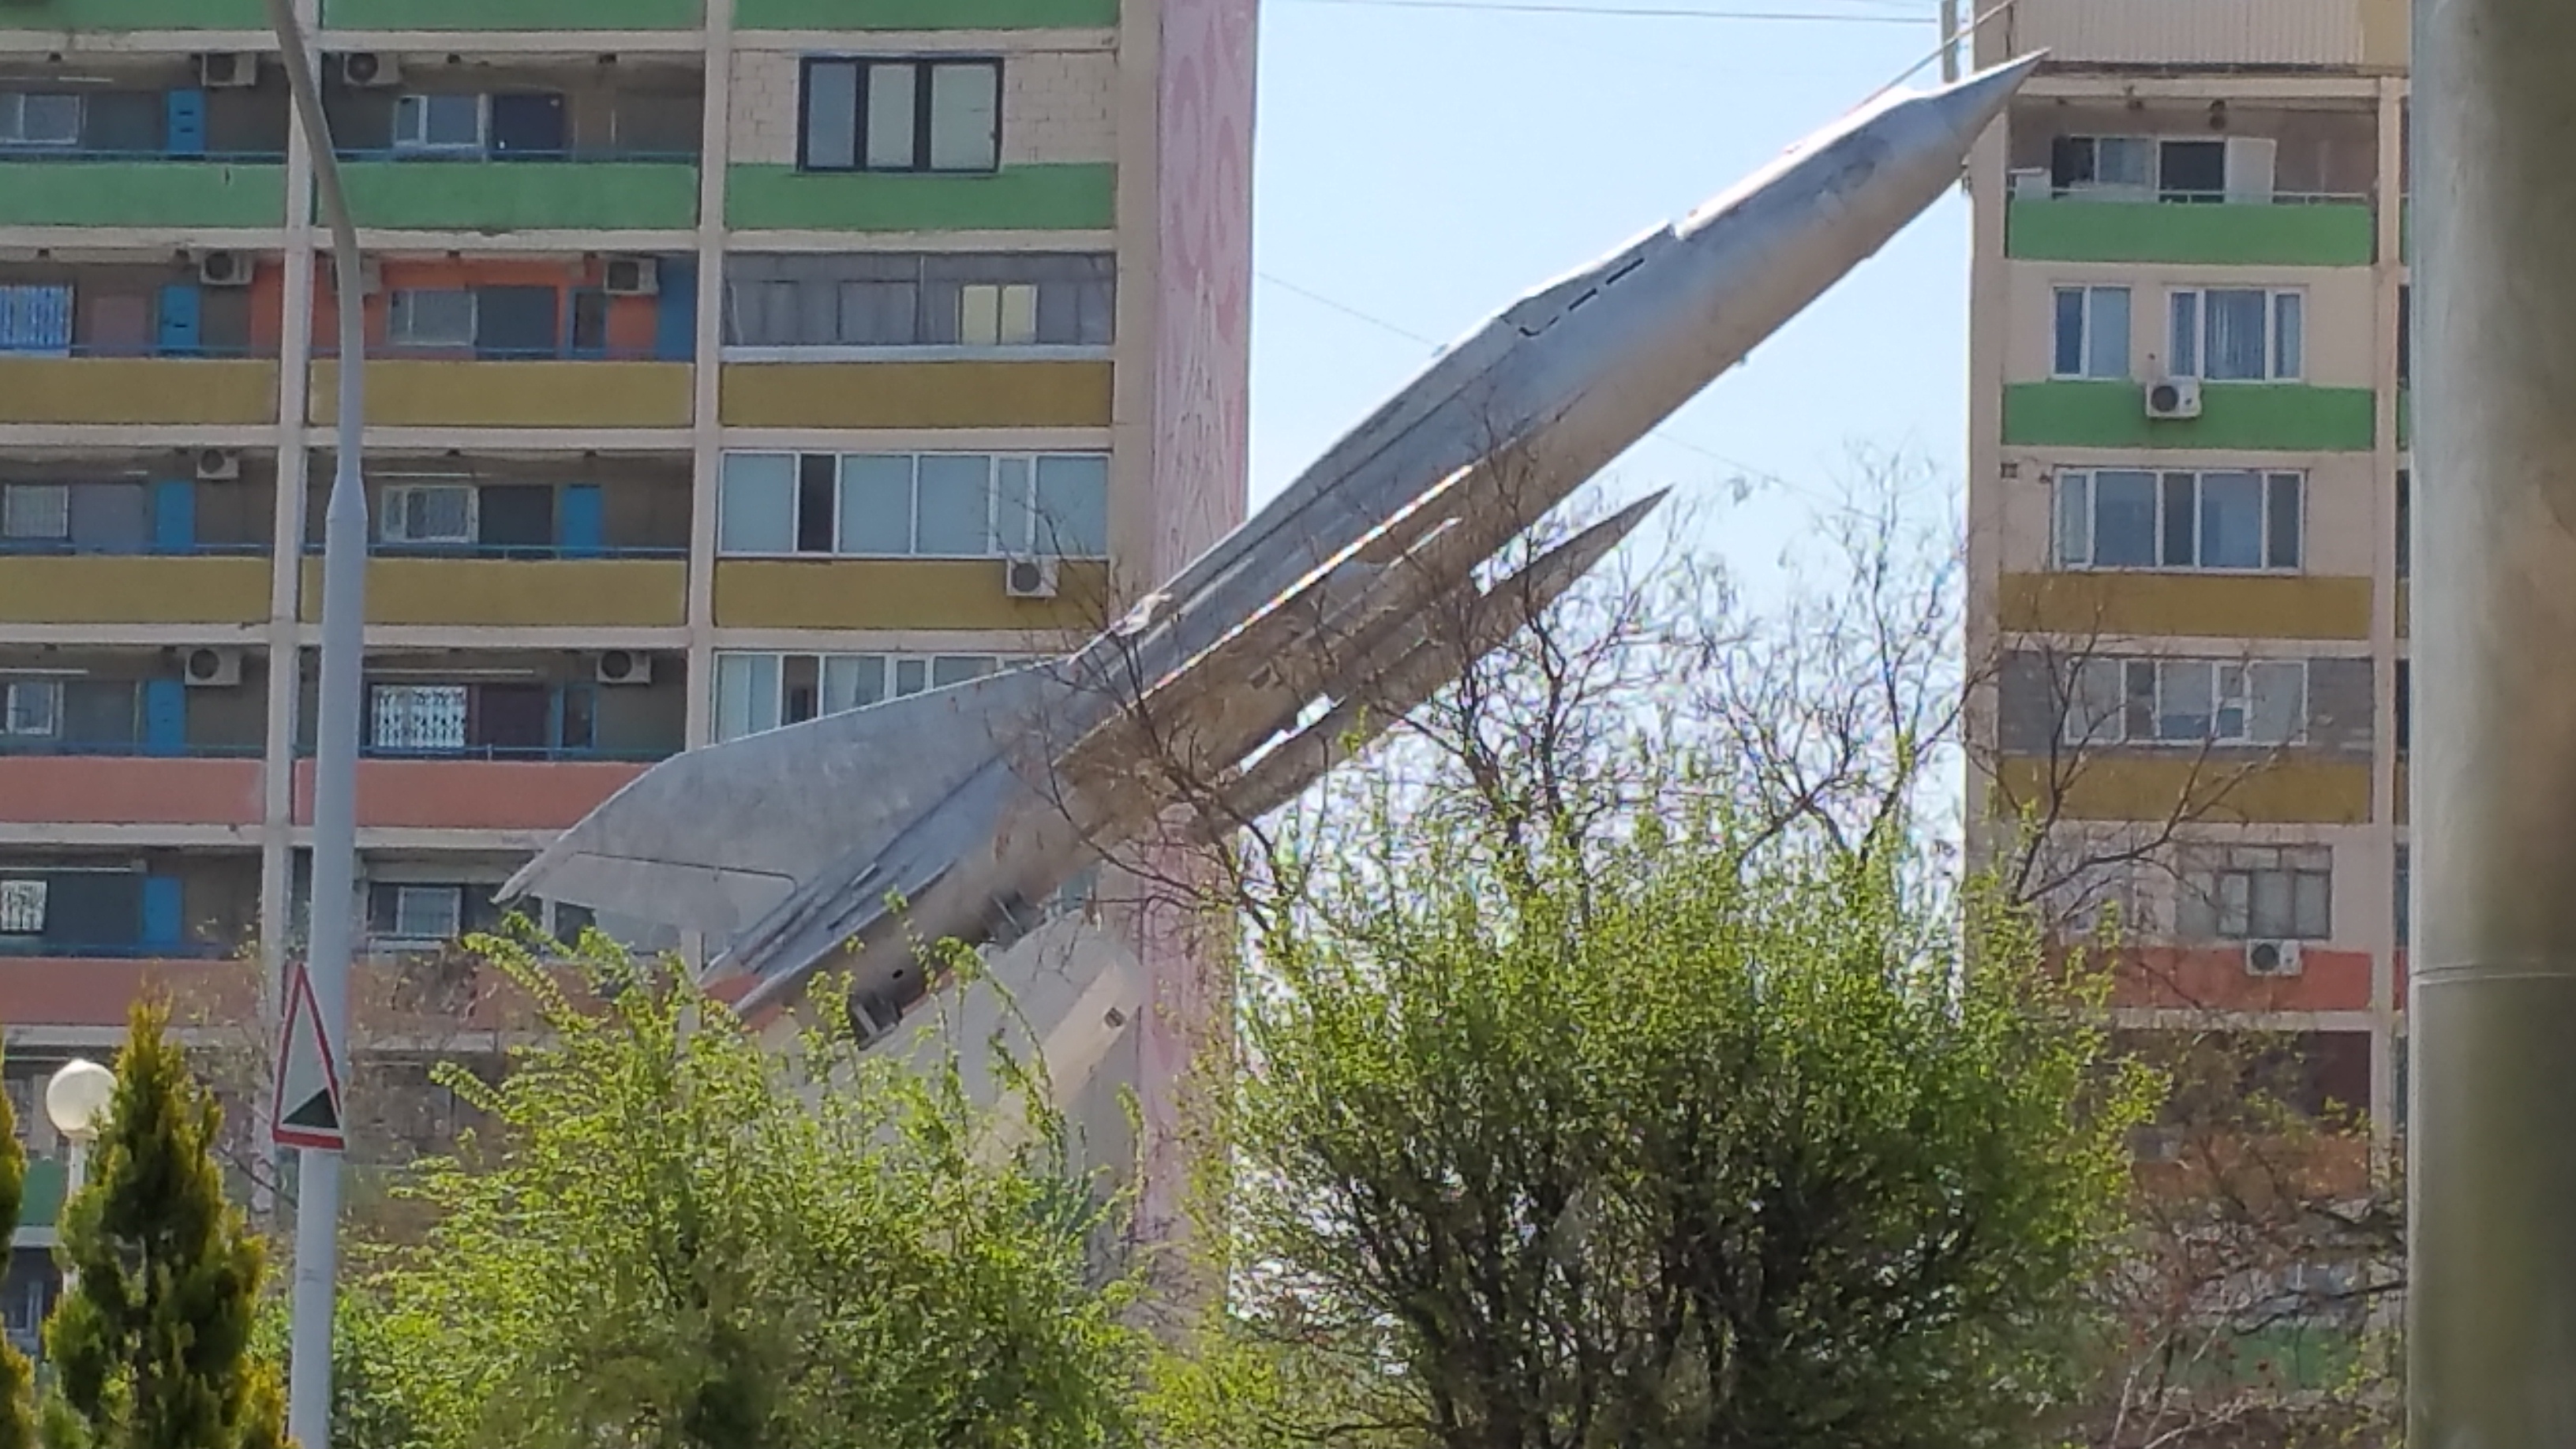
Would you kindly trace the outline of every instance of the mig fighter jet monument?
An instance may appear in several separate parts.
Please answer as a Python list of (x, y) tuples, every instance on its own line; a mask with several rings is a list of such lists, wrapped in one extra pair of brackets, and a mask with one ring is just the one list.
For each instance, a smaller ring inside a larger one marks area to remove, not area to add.
[(1295, 798), (1378, 726), (1429, 698), (1597, 564), (1655, 505), (1650, 497), (1564, 539), (1499, 580), (1490, 565), (1568, 496), (1873, 253), (1960, 179), (1967, 153), (2037, 63), (2032, 56), (1930, 91), (1883, 93), (1689, 214), (1518, 300), (1440, 357), (1252, 516), (1075, 652), (999, 674), (688, 752), (649, 770), (556, 840), (504, 888), (657, 923), (717, 942), (710, 974), (749, 978), (740, 1006), (751, 1021), (777, 1017), (821, 969), (849, 975), (865, 1029), (890, 1039), (925, 995), (916, 941), (953, 939), (985, 949), (1011, 1012), (987, 998), (950, 1003), (970, 1041), (1007, 1018), (1044, 1059), (1053, 1090), (1078, 1120), (1100, 1120), (1077, 1102), (1121, 1084), (1122, 1043), (1155, 993), (1134, 941), (1040, 909), (1071, 880), (1190, 807), (1209, 838)]

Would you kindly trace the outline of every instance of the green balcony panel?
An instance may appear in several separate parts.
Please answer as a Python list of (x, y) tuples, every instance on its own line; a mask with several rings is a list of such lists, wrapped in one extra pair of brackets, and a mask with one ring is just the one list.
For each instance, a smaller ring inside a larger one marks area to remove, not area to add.
[(985, 176), (876, 173), (801, 173), (789, 166), (740, 164), (731, 167), (727, 188), (729, 224), (737, 229), (822, 229), (866, 232), (964, 230), (1078, 230), (1111, 228), (1115, 221), (1115, 167), (1108, 162), (1013, 166)]
[(0, 224), (105, 227), (283, 228), (285, 220), (284, 167), (277, 164), (188, 161), (106, 159), (0, 162)]
[[(1118, 21), (1118, 0), (737, 0), (734, 23), (738, 29), (897, 30), (1088, 28), (1112, 27)], [(375, 0), (398, 5), (403, 0)]]
[(333, 28), (368, 30), (491, 31), (673, 30), (698, 28), (704, 19), (701, 0), (324, 0), (324, 23)]
[(2372, 209), (2365, 201), (2263, 204), (2178, 204), (2057, 199), (2014, 199), (2007, 212), (2007, 255), (2024, 260), (2262, 265), (2363, 266), (2373, 262), (2375, 223)]
[(62, 1158), (33, 1158), (26, 1162), (18, 1227), (32, 1229), (50, 1229), (55, 1227), (65, 1198), (68, 1179), (68, 1165)]
[(17, 4), (0, 6), (0, 29), (74, 31), (198, 30), (268, 30), (269, 23), (263, 0), (20, 0)]
[(2293, 384), (2205, 384), (2202, 417), (2186, 420), (2152, 420), (2145, 415), (2142, 384), (2116, 381), (2062, 381), (2011, 385), (2005, 388), (2003, 442), (2013, 445), (2139, 449), (2209, 449), (2308, 452), (2365, 452), (2374, 448), (2376, 399), (2371, 389), (2322, 387)]
[(415, 230), (684, 229), (696, 226), (699, 173), (689, 162), (632, 161), (420, 162), (378, 161), (351, 163), (343, 168), (351, 205), (361, 226)]

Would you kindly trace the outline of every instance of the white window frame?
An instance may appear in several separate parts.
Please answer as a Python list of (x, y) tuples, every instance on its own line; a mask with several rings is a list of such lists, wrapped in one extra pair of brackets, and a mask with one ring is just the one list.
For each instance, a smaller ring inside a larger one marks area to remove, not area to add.
[[(79, 146), (85, 111), (82, 97), (76, 92), (12, 91), (0, 92), (0, 149), (70, 149)], [(48, 133), (38, 136), (29, 135), (27, 118), (32, 101), (68, 102), (70, 125), (68, 134)]]
[(2091, 200), (2163, 201), (2165, 191), (2162, 164), (2164, 148), (2169, 144), (2219, 143), (2223, 148), (2222, 191), (2217, 195), (2229, 204), (2265, 204), (2273, 199), (2278, 141), (2270, 137), (2123, 134), (2074, 134), (2065, 140), (2090, 142), (2096, 149), (2096, 172), (2100, 147), (2105, 142), (2137, 144), (2146, 146), (2147, 176), (2142, 184), (2071, 183), (2066, 189), (2067, 196)]
[[(391, 148), (396, 154), (417, 155), (480, 155), (488, 148), (491, 125), (490, 97), (479, 94), (406, 92), (396, 98)], [(429, 140), (429, 112), (433, 106), (457, 101), (472, 102), (475, 112), (475, 136), (471, 142)], [(402, 134), (407, 108), (421, 119), (413, 137)]]
[(0, 539), (25, 542), (64, 542), (70, 538), (70, 490), (67, 484), (14, 483), (0, 486)]
[[(369, 682), (367, 687), (366, 739), (369, 750), (428, 755), (464, 753), (470, 746), (472, 701), (469, 685), (428, 682)], [(423, 706), (431, 694), (460, 696), (455, 710), (456, 736), (453, 742), (441, 740), (422, 743), (408, 726), (403, 739), (387, 740), (378, 726), (387, 696), (401, 696), (406, 702), (402, 714), (408, 722), (425, 713)]]
[[(719, 721), (717, 743), (746, 735), (723, 735), (725, 662), (729, 659), (763, 659), (774, 661), (775, 697), (768, 701), (766, 717), (777, 722), (748, 732), (754, 734), (791, 725), (786, 716), (789, 662), (799, 659), (813, 662), (818, 693), (816, 718), (866, 708), (935, 689), (939, 676), (962, 668), (974, 671), (951, 684), (1000, 672), (1019, 664), (1019, 655), (960, 651), (929, 654), (882, 652), (815, 654), (798, 651), (723, 650), (716, 653), (716, 667), (712, 669), (714, 718)], [(838, 672), (848, 681), (871, 669), (876, 674), (876, 698), (856, 698), (865, 691), (835, 691), (831, 678)], [(846, 702), (832, 703), (836, 695), (850, 695)]]
[(0, 735), (24, 739), (59, 738), (63, 720), (63, 682), (58, 679), (11, 679), (0, 685)]
[[(479, 330), (479, 303), (472, 288), (420, 288), (395, 290), (388, 299), (387, 342), (392, 347), (434, 349), (472, 348)], [(445, 297), (460, 296), (464, 299), (464, 326), (461, 336), (444, 333), (427, 336), (420, 335), (417, 298), (425, 295)]]
[[(2305, 659), (2218, 659), (2106, 656), (2082, 661), (2070, 672), (2059, 730), (2060, 743), (2073, 747), (2118, 745), (2144, 748), (2287, 747), (2306, 742), (2309, 712), (2309, 662)], [(2292, 728), (2279, 738), (2267, 738), (2258, 707), (2257, 672), (2295, 684), (2295, 707), (2291, 712)], [(2164, 724), (2174, 713), (2167, 700), (2189, 682), (2194, 671), (2204, 671), (2196, 688), (2210, 703), (2208, 733), (2166, 734)], [(2152, 677), (2152, 720), (2144, 736), (2129, 732), (2129, 709), (2138, 681)], [(2107, 698), (2117, 703), (2098, 719), (2091, 713)], [(2236, 716), (2233, 729), (2224, 724), (2231, 712)]]
[(962, 283), (959, 288), (958, 345), (965, 347), (1022, 347), (1036, 345), (1039, 313), (1039, 283)]
[[(854, 171), (955, 175), (993, 174), (1001, 168), (1005, 59), (991, 55), (888, 56), (814, 53), (800, 63), (796, 100), (798, 170), (825, 173)], [(815, 144), (813, 79), (818, 71), (847, 69), (853, 106), (847, 160), (816, 161), (817, 155), (842, 155), (837, 127), (827, 145)], [(989, 124), (981, 134), (962, 137), (942, 129), (943, 77), (953, 78), (970, 72), (990, 75)], [(884, 116), (903, 128), (898, 138), (875, 133), (878, 88), (899, 72), (905, 79), (899, 107)]]
[[(2064, 284), (2051, 289), (2049, 374), (2055, 380), (2127, 380), (2133, 377), (2136, 318), (2136, 290), (2128, 285)], [(2116, 295), (2127, 315), (2123, 330), (2129, 348), (2118, 359), (2117, 372), (2104, 371), (2097, 367), (2095, 348), (2100, 326), (2099, 310), (2106, 295)], [(2080, 359), (2078, 370), (2071, 372), (2059, 370), (2061, 300), (2072, 292), (2083, 296), (2081, 332), (2076, 344)]]
[[(2246, 468), (2209, 468), (2095, 467), (2058, 470), (2052, 482), (2051, 558), (2053, 568), (2070, 571), (2297, 575), (2305, 571), (2307, 478), (2297, 470)], [(2207, 564), (2202, 491), (2210, 478), (2249, 475), (2258, 481), (2260, 516), (2259, 563), (2250, 567)], [(2149, 562), (2135, 564), (2097, 562), (2100, 524), (2099, 481), (2103, 474), (2147, 476), (2153, 505)], [(2181, 476), (2193, 479), (2193, 562), (2181, 565), (2164, 560), (2168, 503), (2167, 480)], [(2273, 495), (2285, 483), (2299, 494), (2298, 521), (2289, 564), (2275, 564)]]
[(45, 932), (48, 916), (48, 882), (42, 879), (0, 878), (0, 936), (39, 937)]
[[(407, 942), (442, 942), (456, 939), (463, 929), (464, 886), (455, 884), (387, 883), (394, 894), (394, 907), (391, 928), (384, 940)], [(407, 908), (415, 899), (438, 898), (443, 904), (447, 930), (428, 933), (407, 930)]]
[[(2195, 940), (2230, 942), (2250, 940), (2328, 940), (2333, 936), (2333, 852), (2324, 845), (2234, 847), (2212, 853), (2215, 858), (2186, 862), (2180, 886), (2183, 897), (2177, 934)], [(2288, 920), (2258, 921), (2253, 917), (2258, 894), (2256, 877), (2279, 877), (2277, 889), (2287, 904)], [(2303, 881), (2317, 892), (2315, 919), (2307, 919), (2301, 898)], [(2207, 930), (2195, 917), (2205, 909)]]
[[(479, 491), (473, 484), (454, 482), (417, 482), (387, 485), (381, 492), (380, 542), (392, 544), (471, 546), (479, 536)], [(464, 501), (462, 532), (454, 535), (413, 533), (412, 509), (414, 500), (445, 494), (462, 494)]]
[[(2305, 381), (2304, 363), (2307, 337), (2306, 289), (2298, 287), (2245, 286), (2241, 287), (2179, 287), (2166, 290), (2166, 371), (2173, 376), (2195, 378), (2220, 384), (2297, 383)], [(2263, 377), (2210, 379), (2208, 365), (2211, 320), (2208, 298), (2211, 293), (2258, 293), (2264, 297)], [(2284, 314), (2295, 314), (2297, 341), (2294, 357), (2284, 345)], [(2188, 298), (2194, 326), (2187, 337), (2181, 323), (2181, 313)]]
[[(784, 457), (790, 462), (789, 548), (785, 550), (721, 547), (721, 557), (965, 560), (997, 559), (1035, 554), (1077, 560), (1106, 559), (1106, 538), (1100, 554), (1060, 554), (1042, 531), (1042, 515), (1036, 505), (1040, 474), (1046, 461), (1067, 459), (1098, 463), (1107, 474), (1109, 452), (1064, 449), (1039, 452), (932, 451), (835, 454), (829, 535), (834, 545), (828, 553), (795, 550), (793, 543), (804, 534), (802, 460), (809, 454), (751, 451), (726, 455), (728, 460), (750, 457)], [(921, 461), (930, 458), (981, 459), (985, 465), (983, 533), (991, 546), (978, 553), (927, 552), (920, 545)], [(855, 458), (898, 459), (906, 463), (910, 476), (908, 534), (903, 552), (845, 549), (842, 487), (847, 466)], [(1026, 468), (1029, 504), (1016, 538), (1003, 540), (1003, 496), (998, 481), (1005, 463), (1018, 463)], [(1104, 475), (1102, 509), (1107, 514), (1109, 481)], [(729, 472), (719, 472), (720, 486), (726, 486)]]

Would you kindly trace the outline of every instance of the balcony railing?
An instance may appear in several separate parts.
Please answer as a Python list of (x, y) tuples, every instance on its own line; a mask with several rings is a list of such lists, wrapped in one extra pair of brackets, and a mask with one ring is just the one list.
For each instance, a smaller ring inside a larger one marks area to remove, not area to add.
[[(684, 546), (653, 546), (577, 544), (511, 544), (379, 542), (369, 544), (370, 558), (437, 561), (494, 560), (539, 562), (550, 561), (629, 560), (685, 560), (690, 550)], [(324, 544), (308, 541), (302, 550), (307, 557), (320, 558)]]
[[(617, 751), (586, 747), (548, 746), (472, 745), (449, 747), (398, 747), (368, 743), (362, 747), (363, 756), (370, 759), (428, 762), (656, 763), (679, 753), (682, 746), (676, 743), (663, 750)], [(311, 758), (311, 745), (299, 746), (298, 756)]]
[(75, 960), (133, 961), (138, 960), (210, 960), (228, 958), (234, 952), (218, 944), (203, 942), (87, 942), (0, 936), (0, 957)]
[(261, 744), (194, 744), (164, 745), (135, 740), (32, 739), (26, 736), (0, 736), (0, 756), (43, 756), (93, 758), (208, 759), (259, 759), (265, 752)]
[(219, 543), (159, 544), (147, 540), (113, 543), (97, 543), (47, 539), (0, 539), (0, 556), (97, 556), (120, 557), (155, 556), (178, 557), (256, 557), (268, 555), (270, 548), (266, 543)]

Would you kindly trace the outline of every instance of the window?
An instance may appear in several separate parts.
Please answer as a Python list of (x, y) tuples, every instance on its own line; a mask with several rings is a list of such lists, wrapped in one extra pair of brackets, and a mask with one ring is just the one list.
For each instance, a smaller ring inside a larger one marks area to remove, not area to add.
[(994, 655), (792, 655), (722, 652), (716, 656), (716, 738), (723, 741), (961, 683), (995, 672), (1004, 662)]
[(2261, 939), (2327, 939), (2331, 934), (2331, 848), (2321, 846), (2232, 846), (2184, 862), (2178, 911), (2179, 933), (2188, 939), (2206, 941)]
[(467, 747), (467, 687), (462, 685), (378, 685), (371, 686), (369, 743), (373, 749), (388, 751), (461, 752)]
[(66, 484), (11, 484), (0, 487), (0, 540), (35, 541), (67, 541), (70, 529), (70, 491)]
[(2411, 949), (2411, 859), (2409, 843), (2401, 841), (2395, 845), (2392, 895), (2393, 909), (2393, 931), (2396, 948), (2402, 951)]
[(998, 168), (1000, 61), (987, 59), (885, 60), (810, 58), (804, 64), (799, 167), (809, 171), (888, 171), (989, 172)]
[(2125, 379), (2131, 376), (2130, 290), (2125, 287), (2076, 287), (2058, 287), (2055, 292), (2055, 335), (2052, 375), (2063, 378)]
[(2411, 568), (2411, 471), (2402, 469), (2396, 475), (2395, 498), (2395, 572), (2399, 579), (2409, 578)]
[(392, 292), (387, 339), (394, 345), (416, 347), (471, 347), (476, 341), (476, 299), (473, 291), (461, 289), (409, 289)]
[(1038, 329), (1038, 288), (1029, 284), (970, 284), (960, 288), (960, 343), (968, 346), (1027, 345), (1036, 341)]
[(2397, 333), (2395, 349), (2395, 364), (2398, 387), (2405, 388), (2411, 386), (2411, 285), (2401, 285), (2398, 304)]
[(53, 737), (61, 732), (63, 686), (59, 680), (10, 680), (0, 691), (0, 733), (16, 737)]
[(726, 457), (720, 498), (719, 551), (731, 554), (826, 554), (850, 557), (978, 558), (1025, 554), (1098, 559), (1108, 553), (1108, 458), (1101, 454), (1000, 455), (936, 454), (736, 454)]
[(2056, 552), (2058, 567), (2072, 569), (2291, 570), (2302, 566), (2303, 476), (2290, 472), (2216, 471), (2196, 472), (2101, 469), (2061, 471), (2056, 477)]
[(398, 885), (392, 888), (393, 903), (390, 936), (405, 940), (447, 940), (461, 934), (463, 912), (463, 888), (458, 886)]
[(0, 935), (38, 936), (43, 934), (46, 926), (48, 886), (44, 880), (0, 879)]
[(431, 544), (468, 544), (476, 541), (476, 489), (468, 484), (409, 484), (390, 486), (384, 489), (380, 537), (386, 543)]
[(2101, 659), (2085, 661), (2075, 670), (2061, 734), (2067, 744), (2275, 745), (2293, 743), (2303, 735), (2306, 713), (2306, 665), (2300, 660), (2237, 662), (2181, 659)]
[(0, 94), (0, 147), (65, 147), (77, 145), (81, 137), (82, 103), (77, 94), (12, 92)]
[(396, 101), (392, 138), (395, 152), (480, 152), (483, 147), (487, 111), (484, 97), (476, 94), (403, 95)]
[(2053, 142), (2050, 171), (2053, 193), (2097, 199), (2196, 203), (2269, 201), (2273, 194), (2276, 141), (2260, 137), (2124, 137), (2066, 136)]
[(1115, 262), (1106, 254), (1010, 252), (817, 256), (748, 255), (728, 259), (725, 345), (759, 347), (1038, 346), (1106, 346), (1113, 337)]
[(2219, 381), (2294, 381), (2303, 372), (2303, 294), (2295, 290), (2234, 289), (2183, 289), (2169, 293), (2169, 369), (2173, 375)]
[(69, 354), (73, 340), (73, 288), (67, 285), (0, 285), (0, 352), (31, 353), (60, 356)]

